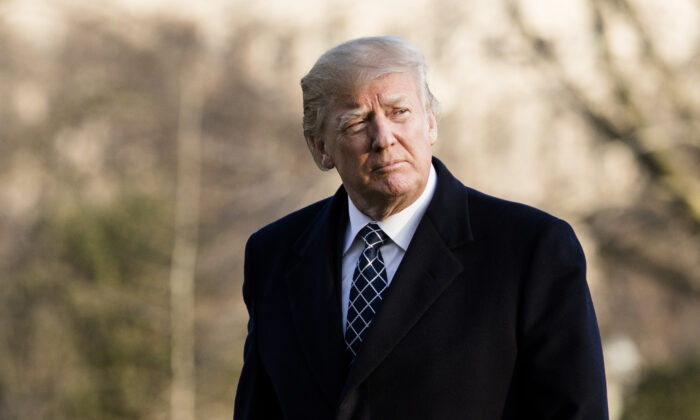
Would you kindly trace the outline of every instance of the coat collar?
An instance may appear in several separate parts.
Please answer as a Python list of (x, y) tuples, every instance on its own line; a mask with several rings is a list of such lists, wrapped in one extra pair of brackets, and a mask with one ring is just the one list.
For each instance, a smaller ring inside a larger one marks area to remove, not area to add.
[(473, 240), (470, 218), (468, 198), (468, 189), (457, 179), (453, 176), (441, 161), (433, 156), (432, 161), (438, 176), (438, 182), (434, 196), (426, 212), (426, 216), (431, 219), (435, 228), (448, 247), (455, 248)]

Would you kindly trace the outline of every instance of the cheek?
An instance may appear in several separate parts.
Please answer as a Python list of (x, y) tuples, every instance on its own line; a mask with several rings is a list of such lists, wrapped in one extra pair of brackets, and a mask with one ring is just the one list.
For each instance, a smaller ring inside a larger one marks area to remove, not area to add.
[(364, 162), (367, 158), (369, 154), (369, 143), (366, 139), (360, 138), (349, 138), (343, 145), (341, 152), (344, 159), (348, 162)]
[(358, 170), (361, 166), (363, 161), (359, 152), (351, 148), (347, 147), (341, 147), (336, 152), (335, 159), (335, 163), (337, 167), (348, 175), (352, 175), (358, 172)]
[(424, 153), (425, 150), (429, 150), (434, 143), (428, 126), (424, 124), (420, 124), (413, 132), (412, 138), (415, 139), (413, 143), (413, 149), (418, 153)]

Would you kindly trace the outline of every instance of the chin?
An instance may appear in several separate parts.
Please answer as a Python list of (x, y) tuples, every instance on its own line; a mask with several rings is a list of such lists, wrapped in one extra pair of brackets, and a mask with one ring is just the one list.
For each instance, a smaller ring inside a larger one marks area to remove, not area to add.
[(386, 196), (395, 197), (408, 196), (410, 195), (419, 189), (419, 184), (416, 180), (408, 179), (403, 176), (389, 176), (382, 180), (382, 184), (380, 189)]

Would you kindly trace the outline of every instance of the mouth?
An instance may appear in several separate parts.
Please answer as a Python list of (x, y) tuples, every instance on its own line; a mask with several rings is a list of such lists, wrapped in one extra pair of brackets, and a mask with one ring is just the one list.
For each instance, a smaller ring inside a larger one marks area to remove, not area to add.
[(389, 171), (397, 168), (401, 165), (405, 163), (405, 161), (401, 160), (394, 160), (388, 162), (377, 164), (372, 170), (372, 172), (383, 171)]

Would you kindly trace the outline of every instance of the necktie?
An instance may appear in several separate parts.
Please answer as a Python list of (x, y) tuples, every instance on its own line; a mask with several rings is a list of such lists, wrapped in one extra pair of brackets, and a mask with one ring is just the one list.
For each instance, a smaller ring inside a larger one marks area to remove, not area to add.
[(347, 317), (347, 323), (345, 335), (345, 342), (350, 356), (353, 361), (357, 354), (365, 333), (379, 308), (388, 285), (386, 270), (380, 248), (388, 238), (376, 223), (369, 223), (358, 233), (365, 243), (365, 247), (359, 258), (354, 273), (350, 293)]

